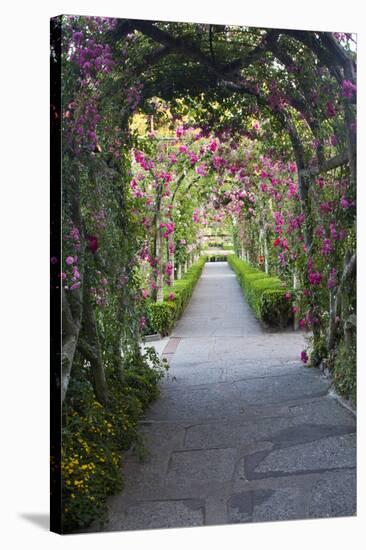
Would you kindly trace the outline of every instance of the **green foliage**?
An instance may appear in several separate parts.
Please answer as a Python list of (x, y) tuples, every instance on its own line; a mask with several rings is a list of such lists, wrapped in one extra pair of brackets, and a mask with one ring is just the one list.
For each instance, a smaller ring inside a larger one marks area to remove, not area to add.
[(228, 250), (232, 250), (233, 249), (233, 245), (231, 244), (225, 244), (221, 241), (218, 241), (214, 242), (206, 243), (206, 245), (204, 248), (209, 250), (213, 248), (216, 249)]
[(253, 285), (257, 282), (267, 278), (267, 275), (263, 272), (259, 270), (256, 270), (252, 272), (243, 272), (241, 278), (241, 285), (245, 294), (246, 294), (249, 303), (252, 305), (251, 300)]
[(284, 328), (288, 323), (292, 317), (291, 302), (285, 298), (286, 291), (282, 289), (271, 289), (263, 291), (259, 306), (259, 318), (269, 325)]
[[(92, 295), (98, 338), (107, 379), (108, 401), (104, 406), (96, 400), (88, 361), (79, 357), (74, 367), (63, 411), (63, 524), (66, 532), (88, 526), (96, 517), (102, 522), (106, 497), (122, 486), (119, 452), (135, 444), (140, 455), (144, 454), (136, 424), (150, 402), (158, 397), (158, 381), (164, 370), (153, 350), (142, 356), (136, 352), (145, 316), (147, 321), (146, 329), (168, 335), (189, 301), (204, 264), (204, 257), (165, 292), (162, 304), (139, 299), (143, 279), (136, 260), (146, 241), (153, 251), (154, 230), (140, 220), (155, 209), (147, 209), (145, 184), (143, 197), (133, 197), (130, 186), (134, 168), (131, 152), (136, 147), (151, 156), (161, 149), (175, 151), (176, 143), (151, 139), (145, 119), (133, 130), (132, 115), (138, 104), (131, 106), (131, 97), (143, 95), (139, 107), (151, 120), (158, 137), (174, 136), (171, 113), (187, 125), (223, 131), (231, 135), (228, 153), (222, 140), (219, 151), (233, 172), (219, 170), (199, 179), (196, 164), (181, 156), (172, 172), (185, 175), (177, 191), (167, 195), (162, 213), (174, 223), (175, 266), (186, 263), (192, 245), (200, 244), (200, 225), (191, 221), (194, 209), (210, 203), (215, 209), (229, 206), (224, 194), (234, 191), (251, 191), (253, 202), (243, 198), (241, 212), (232, 228), (235, 252), (245, 251), (252, 263), (262, 265), (265, 244), (258, 231), (266, 227), (267, 265), (290, 286), (295, 270), (300, 286), (306, 286), (310, 249), (315, 272), (322, 274), (322, 283), (300, 297), (299, 310), (315, 321), (313, 344), (311, 364), (326, 356), (326, 337), (329, 319), (329, 288), (325, 285), (333, 267), (341, 275), (345, 254), (355, 250), (355, 208), (343, 208), (341, 200), (355, 201), (355, 185), (348, 169), (343, 167), (310, 186), (306, 205), (295, 197), (287, 200), (290, 182), (297, 183), (297, 175), (286, 168), (286, 162), (294, 159), (291, 141), (280, 120), (290, 118), (299, 137), (306, 163), (311, 166), (318, 140), (326, 159), (342, 153), (351, 143), (344, 121), (354, 119), (355, 104), (340, 94), (340, 84), (334, 76), (340, 67), (326, 68), (314, 51), (283, 30), (275, 40), (280, 51), (287, 52), (291, 72), (279, 63), (270, 48), (265, 48), (260, 61), (245, 68), (245, 83), (238, 72), (240, 87), (255, 86), (255, 93), (234, 92), (229, 86), (212, 86), (212, 64), (201, 61), (214, 57), (217, 67), (227, 67), (261, 47), (264, 29), (205, 26), (182, 23), (154, 22), (154, 26), (182, 42), (181, 53), (155, 58), (160, 46), (142, 33), (134, 32), (117, 40), (99, 31), (91, 18), (64, 18), (62, 71), (63, 120), (63, 248), (62, 271), (66, 271), (70, 287), (73, 268), (64, 263), (67, 256), (77, 256), (81, 288)], [(272, 326), (285, 326), (291, 317), (291, 303), (279, 278), (270, 276), (232, 255), (228, 259), (257, 318)], [(113, 44), (118, 60), (111, 72), (101, 70), (94, 79), (82, 78), (79, 65), (70, 59), (70, 41), (75, 30), (81, 30), (86, 37)], [(346, 350), (342, 341), (335, 354), (334, 379), (338, 392), (355, 397), (356, 358), (354, 349)], [(96, 142), (86, 136), (78, 143), (81, 119), (92, 107), (100, 119), (95, 124)], [(274, 241), (273, 210), (284, 212), (283, 234), (288, 242), (281, 255)], [(317, 42), (326, 59), (329, 53), (325, 38), (314, 34), (309, 43)], [(302, 212), (307, 215), (296, 231), (290, 232), (288, 223)], [(350, 314), (355, 308), (356, 290), (353, 282), (347, 292)], [(282, 116), (268, 102), (277, 98), (286, 99)], [(311, 246), (304, 255), (305, 226), (313, 233)], [(332, 255), (323, 254), (324, 237), (332, 237)], [(97, 237), (98, 248), (92, 253), (86, 235)], [(267, 176), (261, 176), (261, 154), (267, 158)], [(274, 197), (260, 188), (270, 183), (277, 188)], [(116, 372), (123, 350), (123, 381)], [(79, 300), (78, 291), (67, 294), (72, 306)], [(219, 238), (219, 232), (211, 246), (228, 249)], [(201, 158), (199, 140), (189, 148)], [(189, 60), (192, 45), (203, 54)], [(247, 182), (235, 175), (240, 167), (245, 171)], [(141, 73), (141, 60), (155, 59), (151, 65), (145, 62)], [(330, 117), (328, 103), (336, 109)], [(173, 167), (160, 166), (165, 173)], [(312, 119), (312, 129), (305, 121)]]
[(356, 367), (357, 363), (356, 352), (356, 346), (354, 345), (349, 348), (351, 349), (346, 349), (344, 342), (339, 346), (334, 366), (332, 371), (334, 384), (337, 391), (343, 396), (351, 399), (356, 406), (356, 385), (357, 371)]
[(88, 369), (82, 362), (75, 363), (73, 376), (70, 383), (63, 413), (64, 417), (62, 437), (63, 525), (63, 532), (71, 532), (88, 527), (92, 521), (97, 520), (102, 525), (106, 518), (106, 498), (121, 489), (123, 485), (120, 466), (120, 452), (129, 448), (133, 442), (142, 447), (137, 428), (138, 422), (149, 403), (159, 396), (158, 381), (165, 375), (166, 363), (161, 361), (153, 348), (148, 348), (143, 355), (130, 353), (124, 359), (123, 380), (110, 368), (106, 372), (109, 393), (108, 402), (104, 407), (95, 398), (91, 382), (86, 382), (85, 377), (90, 380)]
[(164, 301), (155, 303), (149, 302), (147, 306), (147, 315), (149, 323), (153, 330), (164, 336), (169, 334), (177, 321), (183, 312), (193, 292), (195, 286), (202, 272), (206, 259), (203, 255), (187, 272), (180, 280), (176, 280), (171, 287), (166, 288), (164, 292)]
[(270, 289), (280, 289), (282, 292), (282, 288), (281, 281), (276, 277), (267, 277), (258, 279), (255, 280), (251, 279), (251, 283), (248, 287), (247, 297), (250, 304), (258, 317), (262, 318), (261, 314), (262, 310), (261, 308), (263, 295)]
[(327, 335), (325, 331), (317, 330), (319, 331), (313, 331), (312, 335), (309, 338), (310, 365), (314, 367), (318, 367), (323, 359), (324, 359), (328, 356), (327, 341)]
[(237, 256), (233, 254), (228, 256), (228, 261), (231, 267), (237, 275), (243, 274), (248, 272), (256, 272), (255, 268), (251, 266), (246, 262), (242, 260)]
[(283, 287), (283, 283), (276, 277), (270, 277), (265, 273), (251, 266), (246, 262), (233, 255), (228, 255), (228, 262), (236, 274), (248, 302), (254, 311), (256, 317), (271, 326), (283, 327), (287, 325), (291, 317), (291, 302), (286, 297), (287, 290)]
[(215, 255), (217, 254), (213, 255), (209, 254), (210, 255), (206, 255), (207, 259), (208, 262), (212, 262), (227, 261), (227, 256), (223, 254)]
[(215, 248), (224, 249), (224, 245), (222, 241), (217, 241), (215, 242), (211, 242), (207, 243), (205, 248), (209, 249), (211, 248)]
[(154, 331), (160, 333), (163, 337), (170, 333), (174, 325), (175, 320), (176, 316), (176, 304), (170, 301), (156, 302), (150, 302), (147, 307), (147, 313), (149, 324)]

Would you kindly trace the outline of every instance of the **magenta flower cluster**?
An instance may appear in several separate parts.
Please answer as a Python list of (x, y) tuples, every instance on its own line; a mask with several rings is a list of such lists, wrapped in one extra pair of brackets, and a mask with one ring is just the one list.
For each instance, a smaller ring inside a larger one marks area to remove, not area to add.
[(342, 85), (342, 95), (349, 100), (352, 100), (356, 94), (357, 88), (355, 84), (349, 80), (343, 80)]
[(127, 89), (126, 96), (127, 103), (129, 106), (132, 112), (135, 112), (137, 108), (141, 101), (143, 85), (143, 83), (139, 83)]
[(174, 226), (175, 228), (174, 222), (168, 221), (170, 222), (164, 222), (160, 223), (160, 228), (165, 229), (164, 234), (163, 232), (163, 237), (167, 239), (171, 233), (172, 234), (174, 231)]
[(110, 72), (113, 66), (113, 62), (111, 48), (109, 44), (104, 44), (96, 43), (94, 39), (90, 38), (85, 38), (83, 32), (74, 32), (72, 35), (72, 40), (70, 47), (72, 52), (70, 58), (72, 62), (79, 66), (81, 74), (81, 78), (87, 80), (93, 75), (94, 77), (99, 72)]
[(80, 280), (81, 276), (77, 265), (78, 261), (78, 256), (72, 256), (68, 255), (65, 259), (66, 268), (64, 272), (61, 273), (61, 278), (65, 284), (64, 288), (67, 290), (75, 290), (79, 288), (81, 284)]

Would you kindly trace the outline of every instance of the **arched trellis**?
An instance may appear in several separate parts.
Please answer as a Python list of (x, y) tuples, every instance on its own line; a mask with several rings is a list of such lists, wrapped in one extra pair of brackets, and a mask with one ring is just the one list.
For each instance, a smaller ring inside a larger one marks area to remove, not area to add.
[[(184, 90), (189, 93), (191, 82), (195, 93), (197, 93), (197, 85), (184, 67), (185, 61), (191, 59), (198, 63), (202, 71), (207, 73), (206, 81), (199, 91), (208, 91), (213, 87), (219, 87), (255, 98), (259, 107), (271, 110), (278, 119), (283, 129), (287, 131), (291, 140), (298, 168), (300, 188), (305, 201), (308, 187), (314, 176), (348, 163), (350, 168), (351, 180), (355, 186), (356, 171), (355, 124), (355, 114), (349, 105), (355, 101), (354, 95), (350, 101), (345, 102), (344, 115), (347, 140), (347, 148), (335, 157), (325, 160), (324, 155), (324, 144), (320, 138), (319, 128), (324, 118), (311, 108), (311, 103), (306, 97), (308, 90), (301, 78), (295, 77), (300, 94), (286, 89), (286, 97), (290, 107), (296, 111), (306, 120), (314, 138), (319, 142), (316, 148), (318, 167), (308, 166), (305, 158), (303, 145), (293, 122), (290, 110), (285, 108), (279, 109), (270, 105), (268, 98), (246, 82), (242, 71), (259, 62), (263, 56), (264, 51), (272, 53), (269, 63), (276, 61), (283, 63), (284, 73), (296, 64), (281, 43), (281, 38), (286, 37), (291, 39), (297, 48), (301, 45), (308, 49), (322, 65), (326, 66), (341, 88), (342, 82), (348, 80), (356, 82), (356, 67), (354, 61), (339, 44), (332, 33), (321, 32), (276, 30), (263, 30), (264, 35), (258, 45), (241, 57), (224, 62), (212, 55), (212, 25), (205, 25), (210, 36), (210, 56), (199, 48), (192, 39), (179, 36), (175, 36), (160, 27), (169, 25), (137, 20), (127, 20), (119, 22), (112, 34), (113, 40), (121, 40), (129, 33), (137, 31), (146, 36), (160, 46), (154, 48), (145, 58), (139, 69), (155, 65), (168, 56), (175, 54), (182, 56), (182, 64), (177, 64), (176, 71), (184, 74)], [(157, 90), (163, 93), (165, 82), (158, 83)], [(197, 27), (197, 35), (201, 34), (202, 29)], [(174, 90), (169, 95), (174, 95)]]
[[(356, 68), (353, 54), (330, 33), (240, 28), (218, 25), (200, 25), (127, 20), (114, 22), (92, 18), (75, 17), (62, 19), (63, 46), (62, 67), (64, 104), (57, 109), (53, 104), (53, 123), (63, 121), (63, 167), (64, 249), (61, 286), (56, 272), (55, 285), (62, 293), (62, 400), (70, 396), (75, 366), (81, 371), (83, 387), (91, 388), (99, 410), (113, 412), (118, 401), (111, 399), (114, 388), (126, 385), (126, 356), (140, 374), (146, 366), (139, 348), (141, 333), (138, 321), (140, 316), (139, 287), (135, 280), (136, 256), (145, 233), (140, 221), (134, 219), (130, 194), (132, 155), (137, 143), (129, 130), (132, 118), (138, 107), (146, 116), (151, 116), (151, 99), (158, 97), (173, 105), (179, 97), (197, 105), (194, 124), (209, 135), (211, 130), (216, 137), (230, 131), (234, 136), (248, 133), (245, 124), (254, 114), (267, 122), (275, 138), (284, 136), (292, 148), (291, 159), (296, 161), (301, 208), (306, 222), (302, 228), (307, 254), (311, 256), (314, 233), (312, 217), (314, 182), (322, 175), (342, 169), (347, 178), (347, 197), (354, 201), (356, 180), (355, 120), (355, 90)], [(343, 267), (336, 285), (330, 289), (327, 341), (328, 352), (336, 352), (341, 340), (346, 347), (354, 343), (355, 315), (349, 313), (347, 292), (353, 298), (356, 261), (355, 248), (352, 241), (343, 258)], [(332, 98), (336, 97), (337, 123), (333, 128), (341, 147), (330, 157), (324, 137), (324, 128), (329, 128), (335, 112)], [(177, 178), (172, 202), (178, 201), (181, 190), (187, 191), (183, 170)], [(60, 74), (60, 40), (56, 40), (53, 72)], [(325, 86), (322, 99), (314, 97), (313, 85), (320, 82)], [(262, 241), (266, 241), (266, 219), (260, 229)], [(106, 293), (110, 299), (107, 309), (100, 308)], [(313, 155), (309, 153), (309, 140), (316, 141)], [(121, 416), (118, 409), (112, 423), (117, 425)], [(343, 314), (342, 333), (339, 329), (339, 311)], [(217, 200), (219, 206), (227, 206), (221, 195)], [(101, 204), (108, 215), (96, 211)], [(66, 416), (70, 400), (66, 399), (64, 409)], [(315, 338), (322, 336), (314, 327)], [(313, 363), (323, 359), (320, 353)], [(137, 386), (144, 383), (139, 376)], [(97, 229), (104, 223), (103, 232)]]
[[(260, 29), (256, 45), (239, 55), (227, 55), (227, 51), (217, 51), (213, 37), (216, 33), (230, 32), (230, 27), (210, 25), (189, 26), (191, 33), (187, 32), (187, 25), (133, 20), (120, 21), (112, 33), (112, 37), (117, 43), (130, 33), (137, 32), (149, 38), (152, 44), (151, 50), (137, 66), (148, 74), (150, 67), (157, 66), (173, 56), (175, 67), (175, 73), (179, 75), (176, 86), (169, 72), (169, 85), (163, 79), (150, 87), (152, 94), (158, 93), (163, 96), (166, 89), (168, 98), (185, 93), (197, 95), (201, 92), (210, 93), (214, 88), (241, 94), (244, 102), (246, 97), (254, 98), (259, 109), (269, 111), (290, 138), (297, 167), (299, 189), (302, 211), (305, 217), (305, 241), (308, 252), (312, 250), (313, 232), (309, 193), (317, 177), (337, 168), (347, 166), (349, 171), (349, 183), (348, 196), (355, 198), (356, 172), (355, 94), (346, 95), (341, 104), (346, 145), (338, 154), (330, 158), (325, 157), (321, 128), (327, 117), (310, 99), (309, 75), (304, 78), (303, 71), (293, 70), (300, 61), (292, 54), (302, 50), (304, 55), (311, 55), (314, 60), (313, 79), (319, 78), (319, 73), (314, 70), (324, 66), (328, 71), (329, 76), (338, 86), (340, 96), (343, 83), (356, 84), (356, 67), (354, 56), (342, 46), (333, 33), (272, 29)], [(248, 69), (263, 62), (264, 52), (267, 57), (264, 63), (265, 70), (275, 63), (280, 63), (284, 74), (291, 74), (296, 85), (285, 89), (286, 106), (273, 105), (270, 94), (266, 95), (245, 78)], [(346, 252), (344, 260), (343, 273), (338, 286), (332, 293), (331, 301), (336, 302), (330, 314), (329, 343), (333, 346), (336, 314), (340, 309), (342, 287), (347, 279), (355, 275), (356, 253)], [(306, 150), (296, 126), (296, 115), (303, 119), (317, 144), (316, 149), (317, 164), (307, 157)], [(198, 66), (204, 76), (195, 81)], [(193, 70), (189, 66), (188, 61), (194, 61)], [(203, 46), (203, 35), (207, 38)]]
[[(321, 131), (328, 115), (309, 99), (309, 74), (293, 71), (293, 67), (298, 63), (298, 50), (302, 48), (303, 54), (311, 58), (314, 80), (319, 66), (328, 68), (327, 78), (338, 85), (340, 97), (343, 82), (355, 82), (356, 67), (353, 56), (343, 48), (331, 33), (257, 29), (255, 46), (248, 46), (243, 39), (248, 29), (238, 30), (241, 42), (239, 56), (233, 48), (224, 48), (215, 40), (218, 35), (231, 37), (232, 28), (223, 26), (174, 24), (132, 20), (121, 20), (105, 35), (115, 52), (114, 75), (119, 73), (118, 58), (127, 38), (132, 35), (139, 41), (141, 36), (145, 41), (142, 48), (143, 56), (135, 56), (128, 69), (130, 77), (145, 84), (141, 92), (142, 100), (146, 100), (157, 95), (170, 100), (188, 94), (198, 97), (200, 93), (205, 93), (209, 102), (211, 97), (227, 97), (233, 94), (241, 100), (244, 110), (248, 100), (255, 103), (257, 109), (265, 113), (287, 134), (291, 142), (296, 162), (302, 211), (305, 217), (305, 243), (311, 252), (313, 236), (309, 190), (313, 187), (316, 176), (346, 165), (349, 170), (349, 195), (354, 198), (356, 181), (355, 126), (354, 94), (342, 100), (343, 125), (346, 137), (346, 147), (332, 158), (326, 158)], [(256, 77), (260, 85), (275, 63), (289, 81), (281, 93), (286, 99), (285, 104), (272, 100), (278, 91), (271, 92), (252, 82)], [(299, 118), (313, 137), (317, 142), (316, 151), (316, 163), (308, 155), (298, 129)], [(345, 255), (344, 274), (354, 274), (355, 257), (354, 253)], [(128, 109), (119, 122), (124, 130), (128, 125)], [(111, 168), (115, 162), (104, 155), (102, 160)], [(117, 101), (116, 97), (111, 95), (112, 101)]]

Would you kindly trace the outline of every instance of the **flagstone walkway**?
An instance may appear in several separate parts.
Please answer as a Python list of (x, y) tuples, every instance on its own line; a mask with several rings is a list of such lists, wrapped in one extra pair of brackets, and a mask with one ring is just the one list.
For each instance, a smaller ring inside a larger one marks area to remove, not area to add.
[(109, 499), (109, 523), (105, 530), (125, 530), (193, 526), (355, 515), (356, 505), (356, 456), (354, 415), (329, 394), (329, 383), (318, 370), (305, 368), (299, 359), (304, 343), (303, 334), (296, 332), (273, 332), (262, 329), (243, 298), (234, 274), (225, 262), (207, 263), (190, 303), (163, 350), (171, 365), (169, 377), (163, 384), (161, 397), (148, 411), (140, 427), (150, 453), (143, 464), (131, 453), (123, 458), (124, 491)]

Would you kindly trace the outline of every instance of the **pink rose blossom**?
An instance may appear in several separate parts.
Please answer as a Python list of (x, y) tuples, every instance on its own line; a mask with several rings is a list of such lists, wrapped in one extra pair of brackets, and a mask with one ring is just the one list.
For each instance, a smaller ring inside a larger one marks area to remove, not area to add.
[(70, 290), (74, 290), (79, 288), (81, 284), (80, 282), (76, 282), (72, 284), (70, 288)]
[(350, 100), (353, 99), (354, 94), (355, 94), (357, 89), (355, 84), (354, 84), (349, 80), (344, 80), (342, 83), (342, 93), (344, 97)]

